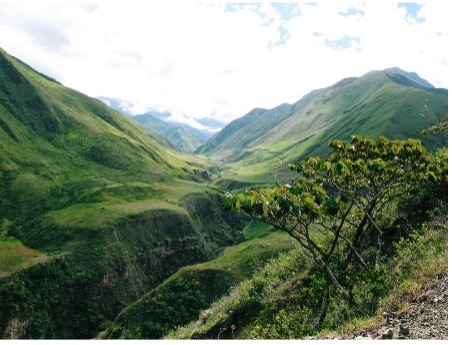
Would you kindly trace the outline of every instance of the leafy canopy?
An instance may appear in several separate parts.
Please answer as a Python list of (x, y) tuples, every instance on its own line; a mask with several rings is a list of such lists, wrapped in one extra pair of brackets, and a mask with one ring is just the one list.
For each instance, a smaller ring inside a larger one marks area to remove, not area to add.
[[(242, 211), (287, 233), (298, 241), (323, 273), (325, 279), (324, 294), (318, 325), (320, 329), (327, 307), (330, 293), (334, 288), (351, 306), (356, 304), (355, 294), (359, 293), (362, 286), (372, 281), (378, 281), (381, 273), (384, 269), (380, 267), (384, 234), (380, 224), (384, 218), (385, 213), (397, 202), (402, 195), (406, 195), (422, 185), (432, 183), (447, 183), (447, 154), (435, 155), (429, 154), (418, 139), (392, 140), (382, 137), (375, 140), (368, 137), (354, 136), (350, 142), (335, 140), (329, 144), (333, 151), (329, 158), (309, 157), (289, 167), (301, 174), (298, 180), (286, 185), (260, 189), (251, 189), (237, 195), (227, 194), (224, 201), (226, 208)], [(381, 291), (375, 284), (368, 284), (375, 299)]]

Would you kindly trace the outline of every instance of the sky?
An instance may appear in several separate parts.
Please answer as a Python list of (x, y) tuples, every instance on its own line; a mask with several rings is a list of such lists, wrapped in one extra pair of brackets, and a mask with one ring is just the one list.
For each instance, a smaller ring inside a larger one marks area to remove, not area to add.
[(193, 119), (213, 118), (226, 123), (245, 114), (255, 107), (272, 108), (284, 102), (294, 103), (310, 91), (331, 85), (343, 78), (363, 75), (367, 72), (396, 66), (410, 72), (415, 72), (435, 86), (448, 88), (448, 49), (449, 43), (447, 2), (437, 0), (409, 3), (388, 0), (352, 1), (324, 1), (297, 3), (190, 1), (134, 1), (48, 1), (0, 0), (0, 47), (39, 71), (56, 79), (65, 85), (93, 97), (101, 96), (120, 99), (127, 110), (134, 114), (141, 114), (151, 110), (172, 112), (172, 119), (193, 123)]

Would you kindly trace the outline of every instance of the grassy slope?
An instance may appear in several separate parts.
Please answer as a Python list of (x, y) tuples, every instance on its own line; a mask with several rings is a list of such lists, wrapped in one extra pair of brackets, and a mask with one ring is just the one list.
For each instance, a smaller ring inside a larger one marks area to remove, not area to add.
[(145, 114), (143, 115), (138, 115), (133, 117), (133, 119), (149, 127), (154, 129), (163, 135), (176, 147), (183, 152), (190, 153), (194, 152), (197, 149), (204, 143), (201, 139), (187, 129), (186, 128), (171, 124), (157, 118), (151, 115)]
[(226, 248), (220, 257), (211, 261), (183, 268), (143, 297), (122, 311), (112, 325), (100, 335), (101, 338), (152, 339), (160, 338), (175, 327), (183, 325), (197, 318), (200, 310), (208, 307), (212, 302), (228, 292), (231, 287), (252, 276), (253, 272), (264, 263), (282, 252), (287, 251), (295, 246), (295, 242), (280, 232), (270, 232), (270, 228), (266, 225), (252, 221), (244, 231), (248, 241), (238, 245)]
[[(216, 339), (217, 337), (231, 339), (299, 339), (316, 333), (314, 325), (319, 306), (311, 305), (312, 293), (309, 271), (310, 263), (300, 249), (296, 248), (290, 252), (281, 255), (256, 272), (251, 279), (245, 280), (234, 288), (229, 294), (219, 299), (207, 309), (201, 312), (198, 320), (169, 333), (165, 338), (170, 339)], [(391, 257), (387, 259), (388, 270), (385, 278), (387, 282), (385, 296), (380, 302), (376, 315), (355, 317), (338, 300), (332, 304), (325, 322), (326, 328), (322, 333), (329, 333), (333, 331), (340, 334), (352, 333), (355, 329), (370, 328), (381, 323), (384, 312), (397, 312), (405, 309), (416, 296), (435, 279), (439, 276), (448, 274), (447, 251), (447, 217), (441, 217), (439, 221), (429, 222), (423, 225), (395, 245)]]
[(247, 146), (270, 130), (287, 116), (291, 107), (289, 104), (282, 104), (274, 109), (255, 109), (241, 118), (234, 121), (228, 125), (211, 139), (210, 139), (206, 145), (197, 150), (198, 153), (216, 153), (221, 152), (221, 158), (230, 161), (235, 161), (240, 159), (242, 152), (242, 148)]
[[(101, 102), (68, 88), (36, 72), (0, 50), (0, 269), (0, 300), (0, 333), (21, 324), (19, 336), (35, 338), (76, 338), (91, 337), (102, 329), (101, 323), (107, 319), (114, 319), (116, 313), (183, 266), (211, 259), (221, 248), (241, 240), (242, 222), (234, 215), (214, 217), (218, 238), (210, 236), (212, 229), (194, 220), (195, 215), (187, 210), (183, 201), (189, 198), (196, 204), (198, 199), (220, 214), (221, 198), (204, 183), (195, 182), (202, 179), (203, 162), (173, 151), (167, 141), (151, 131), (113, 111)], [(196, 192), (198, 197), (189, 197)]]
[(7, 234), (8, 228), (8, 222), (4, 220), (0, 227), (0, 279), (15, 272), (28, 267), (40, 262), (46, 262), (49, 258), (47, 254), (34, 249), (29, 248), (25, 246), (17, 239)]
[[(253, 184), (265, 184), (275, 180), (285, 182), (293, 176), (287, 170), (286, 165), (308, 155), (325, 155), (329, 152), (328, 143), (333, 138), (348, 140), (352, 134), (363, 134), (375, 137), (384, 135), (392, 139), (397, 138), (420, 137), (422, 130), (438, 122), (447, 112), (447, 90), (418, 87), (404, 77), (391, 75), (383, 71), (373, 71), (359, 78), (346, 79), (330, 87), (311, 92), (289, 108), (284, 108), (285, 113), (278, 115), (273, 114), (273, 122), (265, 118), (269, 111), (253, 112), (237, 120), (237, 124), (246, 121), (245, 126), (237, 128), (233, 123), (225, 128), (201, 148), (198, 152), (206, 154), (222, 168), (219, 184), (232, 189), (242, 185)], [(445, 145), (446, 140), (424, 139), (426, 145), (430, 147)], [(248, 140), (237, 138), (248, 138), (249, 128), (253, 128), (252, 133), (259, 133)]]
[[(2, 208), (0, 219), (12, 221), (40, 216), (57, 226), (70, 224), (76, 226), (99, 228), (128, 215), (155, 209), (178, 210), (175, 206), (161, 200), (176, 202), (186, 194), (205, 190), (206, 186), (179, 179), (188, 178), (195, 168), (186, 161), (187, 157), (167, 149), (169, 145), (165, 140), (106, 107), (102, 102), (87, 97), (47, 78), (0, 50), (0, 148), (0, 200)], [(21, 234), (26, 241), (27, 234), (21, 229)], [(173, 190), (179, 190), (176, 196)]]

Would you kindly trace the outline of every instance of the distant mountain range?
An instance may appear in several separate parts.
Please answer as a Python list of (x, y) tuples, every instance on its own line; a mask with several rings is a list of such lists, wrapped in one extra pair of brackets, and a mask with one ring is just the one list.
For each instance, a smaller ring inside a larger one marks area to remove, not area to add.
[[(384, 70), (370, 72), (358, 78), (346, 78), (328, 87), (312, 91), (294, 104), (282, 104), (272, 109), (254, 109), (242, 117), (231, 122), (199, 148), (196, 152), (229, 164), (223, 177), (224, 181), (237, 180), (250, 184), (257, 181), (267, 181), (289, 162), (293, 162), (308, 155), (326, 155), (329, 151), (328, 142), (333, 139), (349, 140), (352, 135), (361, 134), (376, 137), (382, 134), (392, 139), (397, 138), (420, 137), (422, 130), (435, 124), (448, 113), (448, 93), (446, 89), (436, 88), (415, 73), (409, 73), (395, 67)], [(425, 145), (432, 147), (446, 144), (446, 139), (424, 139)]]
[(120, 99), (101, 96), (97, 98), (102, 101), (113, 109), (145, 125), (158, 131), (164, 136), (180, 150), (187, 153), (192, 153), (217, 132), (226, 125), (224, 123), (212, 118), (191, 119), (192, 125), (177, 121), (171, 120), (171, 112), (163, 112), (151, 110), (143, 114), (135, 115), (131, 112), (133, 105), (126, 101)]
[(200, 131), (183, 124), (176, 125), (161, 119), (152, 115), (152, 113), (148, 113), (146, 114), (133, 116), (133, 119), (147, 126), (156, 130), (164, 136), (179, 149), (183, 152), (191, 153), (200, 147), (205, 141), (200, 138)]

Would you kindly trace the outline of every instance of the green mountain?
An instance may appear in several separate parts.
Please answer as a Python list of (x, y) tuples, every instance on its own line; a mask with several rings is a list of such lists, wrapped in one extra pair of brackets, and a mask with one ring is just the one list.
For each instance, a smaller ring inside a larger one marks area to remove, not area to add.
[(149, 114), (135, 115), (133, 119), (149, 127), (154, 129), (161, 134), (181, 151), (187, 153), (192, 153), (202, 145), (205, 142), (187, 128), (169, 123), (160, 119)]
[[(288, 173), (285, 169), (286, 165), (308, 155), (326, 155), (329, 151), (328, 142), (334, 138), (345, 140), (356, 134), (363, 134), (375, 137), (384, 135), (391, 139), (397, 138), (420, 137), (422, 130), (435, 124), (447, 114), (448, 100), (448, 90), (430, 87), (428, 83), (416, 75), (393, 68), (382, 71), (372, 71), (358, 78), (346, 78), (329, 87), (313, 91), (292, 105), (284, 104), (272, 109), (256, 109), (229, 124), (204, 144), (195, 152), (205, 155), (217, 163), (222, 170), (219, 183), (229, 188), (246, 184), (269, 183), (279, 177), (288, 178)], [(445, 145), (445, 139), (422, 139), (428, 147)]]
[[(266, 184), (291, 177), (283, 166), (309, 154), (326, 155), (331, 138), (348, 139), (351, 134), (385, 135), (393, 139), (420, 135), (421, 130), (437, 123), (447, 112), (447, 90), (437, 89), (414, 73), (408, 73), (395, 68), (371, 72), (359, 78), (348, 78), (326, 88), (313, 91), (294, 104), (283, 104), (273, 109), (256, 109), (230, 124), (197, 149), (198, 155), (187, 155), (200, 144), (179, 125), (175, 128), (149, 118), (152, 126), (145, 126), (113, 110), (100, 101), (86, 96), (33, 69), (0, 49), (0, 334), (5, 338), (124, 338), (161, 337), (193, 320), (196, 325), (181, 329), (174, 337), (234, 337), (235, 327), (240, 327), (240, 337), (274, 334), (272, 325), (286, 329), (285, 319), (303, 322), (307, 314), (297, 309), (301, 298), (309, 299), (309, 263), (299, 260), (297, 252), (275, 259), (295, 246), (286, 235), (222, 209), (221, 187), (234, 188), (246, 185)], [(444, 144), (448, 139), (435, 138), (425, 142), (432, 147)], [(198, 329), (199, 324), (211, 327), (207, 330)], [(211, 306), (213, 311), (202, 311)]]
[(228, 157), (232, 160), (238, 160), (237, 148), (247, 147), (255, 140), (263, 135), (284, 120), (289, 113), (291, 106), (288, 104), (283, 104), (271, 110), (256, 108), (244, 116), (234, 121), (228, 125), (221, 131), (213, 137), (204, 145), (197, 150), (196, 153), (205, 153), (220, 152), (223, 156)]
[[(149, 110), (144, 114), (138, 115), (134, 115), (131, 111), (133, 104), (121, 99), (105, 97), (102, 96), (97, 98), (101, 100), (110, 107), (115, 110), (126, 116), (131, 117), (146, 125), (159, 131), (162, 130), (162, 133), (171, 140), (171, 134), (181, 128), (183, 129), (182, 139), (179, 139), (178, 135), (175, 136), (175, 144), (184, 151), (184, 137), (188, 136), (188, 142), (189, 152), (193, 152), (195, 150), (190, 148), (190, 145), (191, 141), (195, 141), (196, 145), (195, 149), (199, 147), (203, 143), (213, 136), (213, 132), (216, 132), (225, 126), (225, 123), (219, 121), (213, 118), (190, 119), (194, 124), (201, 125), (203, 129), (196, 128), (186, 123), (170, 120), (171, 114), (169, 111), (162, 112), (155, 110)], [(180, 140), (182, 145), (178, 145)], [(164, 121), (162, 123), (158, 121)]]
[(434, 86), (426, 80), (420, 77), (417, 73), (413, 72), (407, 72), (397, 67), (393, 67), (391, 68), (384, 69), (388, 74), (395, 75), (399, 74), (417, 84), (424, 87), (429, 88), (434, 88)]
[(202, 262), (217, 256), (223, 247), (237, 243), (244, 239), (241, 231), (247, 222), (238, 218), (236, 214), (222, 212), (222, 197), (205, 183), (206, 174), (201, 160), (188, 157), (172, 149), (172, 145), (158, 133), (135, 122), (112, 110), (103, 103), (64, 86), (0, 50), (0, 301), (0, 333), (6, 338), (90, 338), (105, 328), (103, 324), (114, 319), (119, 311), (158, 285), (181, 267)]

